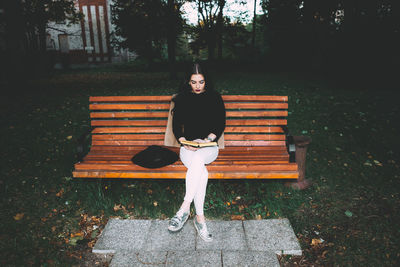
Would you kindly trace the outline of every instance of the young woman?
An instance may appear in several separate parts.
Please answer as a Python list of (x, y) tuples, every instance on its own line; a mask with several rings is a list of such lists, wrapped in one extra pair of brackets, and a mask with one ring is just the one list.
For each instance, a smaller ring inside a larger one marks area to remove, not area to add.
[[(186, 140), (200, 142), (218, 141), (225, 128), (225, 107), (220, 94), (213, 90), (205, 74), (202, 70), (199, 64), (194, 64), (192, 70), (188, 75), (178, 95), (173, 99), (175, 106), (173, 110), (173, 132), (176, 138), (180, 142)], [(194, 219), (194, 225), (200, 237), (205, 241), (212, 241), (212, 236), (208, 231), (203, 210), (207, 183), (208, 181), (208, 172), (205, 165), (214, 161), (218, 155), (218, 146), (198, 148), (185, 145), (180, 147), (180, 159), (187, 168), (186, 179), (186, 193), (182, 204), (179, 210), (169, 223), (168, 229), (173, 232), (180, 231), (190, 215), (190, 206), (193, 199), (197, 215)]]

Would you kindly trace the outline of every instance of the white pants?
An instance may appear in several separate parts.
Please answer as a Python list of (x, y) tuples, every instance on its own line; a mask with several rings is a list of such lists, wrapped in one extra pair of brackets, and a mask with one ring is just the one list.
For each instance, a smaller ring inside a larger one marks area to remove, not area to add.
[(201, 148), (196, 151), (192, 151), (185, 148), (181, 146), (180, 153), (180, 158), (183, 164), (187, 167), (186, 180), (186, 192), (184, 200), (191, 203), (194, 199), (194, 203), (196, 210), (196, 215), (204, 215), (204, 203), (207, 183), (208, 181), (208, 171), (205, 165), (211, 163), (217, 158), (219, 149), (217, 145), (213, 147), (209, 147)]

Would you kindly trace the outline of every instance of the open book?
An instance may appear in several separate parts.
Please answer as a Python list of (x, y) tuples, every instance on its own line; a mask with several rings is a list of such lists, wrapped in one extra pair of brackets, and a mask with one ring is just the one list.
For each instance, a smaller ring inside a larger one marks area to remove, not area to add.
[(216, 142), (211, 142), (199, 143), (197, 142), (184, 140), (184, 141), (179, 142), (181, 143), (181, 144), (190, 146), (200, 148), (205, 147), (216, 146), (219, 144)]

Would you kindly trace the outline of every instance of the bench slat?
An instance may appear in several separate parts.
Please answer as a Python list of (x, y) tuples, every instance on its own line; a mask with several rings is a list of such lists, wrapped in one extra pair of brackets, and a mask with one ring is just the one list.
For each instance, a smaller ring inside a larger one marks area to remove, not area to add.
[[(132, 146), (143, 145), (157, 145), (162, 146), (164, 143), (164, 139), (160, 140), (128, 140), (130, 141), (123, 140), (101, 141), (99, 141), (93, 140), (92, 144), (95, 145), (105, 146), (116, 145)], [(276, 146), (280, 146), (285, 145), (285, 141), (250, 141), (246, 140), (248, 141), (225, 141), (225, 145), (228, 146), (271, 146), (275, 145)]]
[(127, 102), (140, 101), (144, 102), (151, 101), (155, 101), (159, 102), (162, 101), (166, 102), (170, 102), (171, 98), (171, 96), (167, 96), (163, 95), (164, 96), (93, 96), (89, 97), (89, 101), (92, 102)]
[[(280, 163), (283, 161), (288, 164), (288, 158), (290, 158), (286, 155), (269, 155), (267, 156), (250, 156), (246, 157), (240, 156), (233, 157), (235, 156), (221, 156), (221, 158), (218, 158), (216, 162), (233, 162), (231, 161), (238, 162), (236, 161), (245, 162), (243, 161), (250, 162), (255, 162), (253, 161), (262, 162), (268, 162), (269, 164), (274, 163)], [(82, 162), (84, 163), (94, 161), (100, 160), (101, 161), (116, 161), (121, 160), (126, 161), (130, 161), (133, 155), (120, 155), (114, 154), (116, 155), (89, 155), (84, 158)]]
[[(166, 126), (166, 121), (164, 127), (98, 127), (93, 130), (92, 133), (149, 133), (164, 133)], [(225, 130), (226, 133), (232, 132), (237, 133), (283, 133), (282, 127), (265, 127), (249, 126), (247, 127), (226, 127)]]
[[(150, 169), (136, 165), (132, 163), (128, 164), (108, 164), (86, 163), (79, 163), (75, 165), (75, 170), (103, 170), (107, 171), (111, 170), (124, 171), (144, 171)], [(248, 171), (246, 172), (255, 171), (297, 171), (297, 164), (276, 164), (254, 165), (244, 164), (235, 166), (235, 172)], [(232, 171), (232, 166), (222, 165), (215, 165), (211, 164), (207, 166), (208, 172), (212, 171), (216, 172), (223, 171)], [(188, 169), (183, 165), (170, 165), (165, 167), (158, 169), (166, 172), (173, 171), (185, 171)]]
[(168, 111), (164, 111), (154, 112), (148, 111), (150, 112), (94, 112), (90, 113), (90, 117), (93, 118), (167, 118), (168, 116)]
[[(167, 121), (165, 120), (92, 120), (91, 123), (92, 126), (161, 126), (166, 125)], [(236, 119), (230, 119), (226, 120), (226, 126), (239, 125), (247, 125), (245, 126), (252, 125), (264, 126), (273, 125), (286, 125), (288, 120), (280, 119), (268, 119), (270, 120), (262, 119), (244, 119), (240, 120)]]
[[(89, 107), (90, 110), (169, 110), (171, 104), (167, 103), (144, 103), (139, 104), (135, 103), (136, 104), (90, 104)], [(248, 102), (240, 103), (231, 103), (227, 102), (229, 103), (225, 103), (225, 108), (228, 109), (288, 109), (288, 103), (246, 103)]]
[(224, 140), (227, 141), (238, 141), (236, 140), (245, 141), (253, 140), (260, 141), (273, 141), (271, 140), (278, 141), (282, 141), (286, 140), (286, 139), (285, 135), (281, 134), (261, 134), (263, 135), (255, 134), (239, 134), (231, 133), (228, 133), (224, 134)]
[(234, 119), (229, 119), (227, 120), (226, 121), (226, 125), (229, 126), (239, 125), (248, 126), (252, 125), (256, 126), (260, 126), (279, 125), (285, 125), (287, 124), (287, 120), (281, 119), (241, 119), (242, 120)]
[[(90, 115), (91, 118), (168, 118), (168, 111), (164, 111), (154, 112), (148, 111), (150, 112), (91, 112)], [(226, 113), (227, 118), (234, 117), (255, 117), (259, 118), (264, 117), (288, 117), (288, 112), (284, 110), (272, 111), (267, 111), (263, 110), (257, 111), (250, 111), (246, 110), (236, 111), (231, 111), (227, 110)]]
[[(226, 147), (220, 150), (219, 155), (223, 155), (226, 154), (230, 155), (245, 154), (261, 154), (278, 152), (283, 153), (287, 153), (286, 147), (282, 146), (269, 146), (267, 147), (251, 147), (253, 148), (245, 147)], [(117, 146), (92, 146), (90, 151), (99, 151), (121, 153), (135, 153), (131, 151), (141, 151), (147, 147)], [(177, 152), (180, 149), (177, 147), (175, 147), (170, 149)]]
[[(171, 96), (161, 95), (163, 96), (93, 96), (89, 97), (89, 102), (124, 102), (141, 101), (143, 102), (148, 101), (164, 101), (168, 102), (171, 100)], [(288, 102), (288, 96), (277, 96), (255, 95), (222, 95), (224, 102), (233, 101), (275, 101)]]
[(89, 107), (90, 110), (140, 110), (169, 110), (170, 104), (168, 103), (160, 103), (152, 104), (146, 103), (148, 104), (90, 104)]
[[(114, 140), (133, 140), (131, 141), (140, 140), (164, 140), (164, 134), (93, 134), (91, 139), (96, 141), (103, 140), (107, 141)], [(271, 140), (278, 141), (285, 141), (285, 135), (281, 134), (245, 134), (225, 133), (224, 136), (225, 141), (252, 140), (273, 141)]]
[(257, 102), (264, 101), (269, 102), (267, 101), (282, 102), (286, 102), (288, 101), (288, 97), (286, 96), (275, 96), (257, 95), (223, 95), (222, 97), (224, 101), (224, 102), (235, 101), (246, 101)]
[[(246, 160), (235, 159), (231, 160), (217, 160), (212, 163), (214, 165), (230, 165), (243, 164), (259, 165), (268, 164), (283, 164), (281, 163), (287, 164), (287, 158), (281, 159), (277, 158), (279, 159), (258, 160), (260, 159)], [(116, 159), (110, 158), (111, 159), (105, 158), (100, 158), (93, 157), (89, 158), (86, 158), (84, 162), (82, 163), (94, 164), (92, 163), (105, 164), (132, 164), (132, 163), (130, 159), (131, 158), (123, 160), (122, 158), (114, 158)], [(178, 162), (174, 163), (175, 165), (179, 164), (183, 165), (182, 164), (179, 160)]]
[(264, 127), (266, 126), (260, 127), (254, 126), (250, 126), (248, 127), (226, 127), (225, 130), (226, 133), (231, 133), (229, 132), (238, 133), (279, 133), (283, 133), (284, 132), (281, 127)]
[(94, 133), (164, 133), (165, 131), (166, 125), (166, 121), (164, 127), (100, 127), (96, 128), (91, 132)]
[(129, 120), (92, 120), (91, 123), (92, 126), (164, 126), (168, 123), (167, 122), (166, 120), (135, 120), (137, 121)]
[(164, 140), (164, 134), (93, 134), (92, 136), (92, 140)]
[(227, 102), (229, 103), (225, 103), (225, 108), (228, 109), (286, 109), (288, 108), (288, 104), (286, 103), (231, 103)]
[[(182, 172), (158, 172), (154, 171), (136, 172), (123, 172), (89, 171), (74, 171), (73, 176), (77, 178), (121, 178), (162, 179), (184, 179), (186, 175), (186, 171)], [(215, 172), (209, 172), (209, 179), (294, 179), (298, 178), (298, 171), (288, 171), (286, 172)]]

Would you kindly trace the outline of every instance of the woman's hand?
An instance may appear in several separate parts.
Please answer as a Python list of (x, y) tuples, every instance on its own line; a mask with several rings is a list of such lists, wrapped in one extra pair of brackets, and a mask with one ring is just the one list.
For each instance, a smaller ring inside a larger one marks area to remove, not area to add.
[(211, 142), (215, 141), (215, 140), (217, 136), (215, 134), (211, 133), (207, 136), (208, 137), (204, 139), (206, 143), (207, 142)]
[(197, 151), (199, 148), (194, 147), (186, 145), (184, 145), (185, 148), (192, 151)]
[[(199, 148), (191, 147), (193, 146), (183, 145), (184, 147), (185, 148), (192, 151), (197, 151), (198, 149)], [(179, 142), (184, 141), (186, 141), (186, 138), (184, 137), (180, 137), (178, 140)]]

